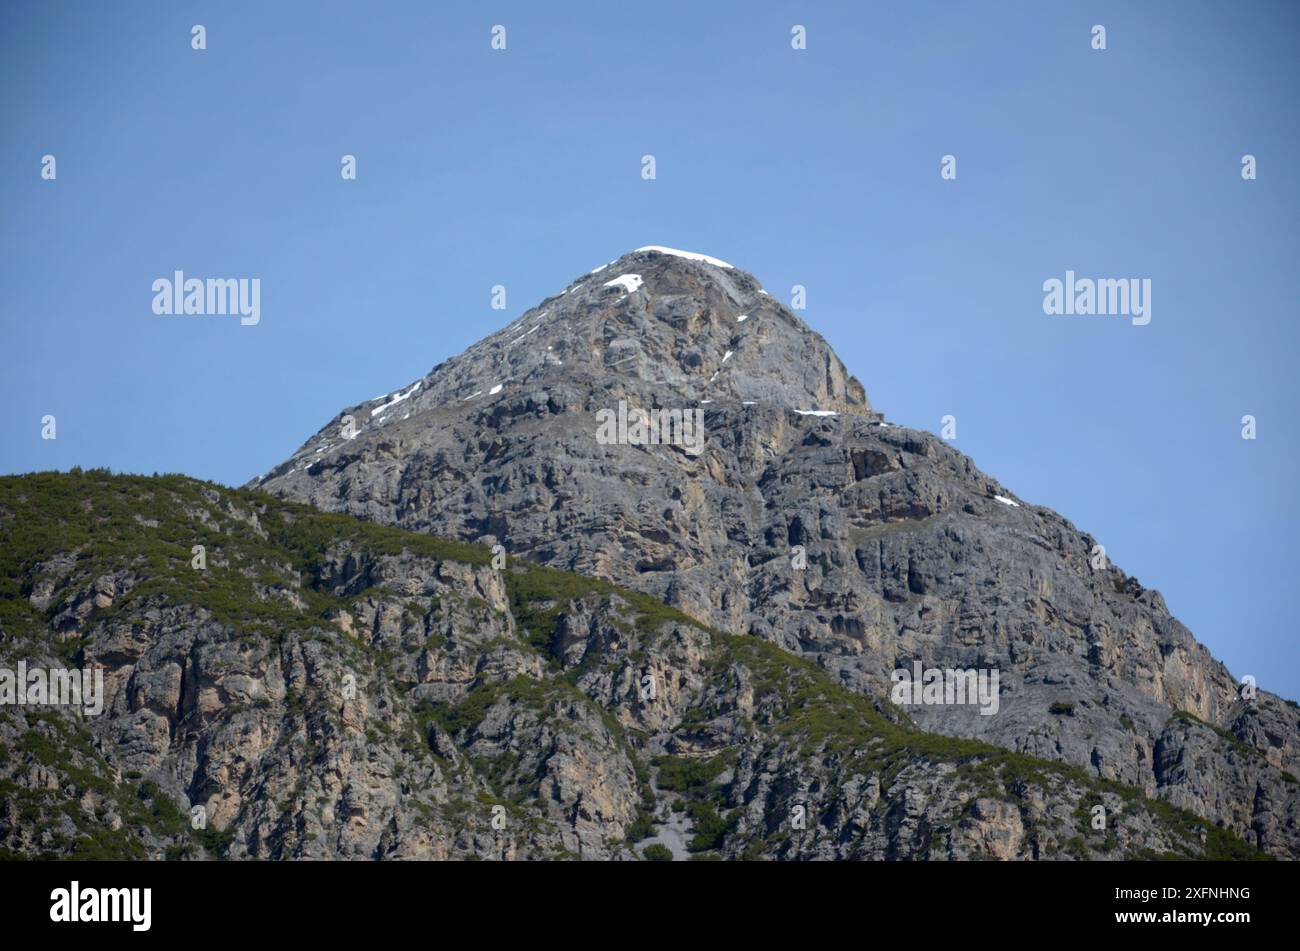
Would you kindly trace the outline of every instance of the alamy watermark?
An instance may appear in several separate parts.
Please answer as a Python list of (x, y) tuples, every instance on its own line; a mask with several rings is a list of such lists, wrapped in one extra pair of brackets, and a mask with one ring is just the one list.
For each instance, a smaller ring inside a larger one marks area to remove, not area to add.
[(151, 305), (155, 315), (240, 316), (241, 325), (257, 325), (260, 320), (260, 278), (185, 278), (183, 271), (175, 271), (172, 279), (158, 277), (151, 286), (155, 294)]
[(997, 714), (999, 707), (999, 670), (993, 669), (924, 668), (920, 661), (914, 661), (912, 671), (902, 667), (891, 674), (891, 700), (897, 705), (979, 705), (981, 715)]
[(26, 661), (19, 661), (16, 669), (0, 667), (0, 705), (37, 706), (49, 705), (82, 707), (86, 715), (94, 716), (102, 712), (104, 700), (104, 668), (82, 669), (52, 668), (28, 668)]
[(1074, 270), (1067, 270), (1064, 281), (1052, 277), (1041, 285), (1044, 292), (1043, 311), (1046, 315), (1087, 316), (1130, 316), (1134, 326), (1144, 326), (1151, 321), (1151, 278), (1104, 278), (1100, 279), (1076, 278)]
[(147, 887), (98, 888), (82, 887), (79, 881), (72, 880), (69, 888), (56, 888), (50, 894), (51, 905), (49, 916), (51, 921), (57, 923), (74, 923), (85, 922), (112, 923), (117, 922), (130, 923), (134, 932), (148, 932), (151, 927), (151, 909), (152, 889)]
[(649, 410), (628, 407), (626, 400), (619, 400), (617, 411), (607, 408), (596, 411), (597, 424), (596, 439), (600, 445), (677, 445), (692, 455), (698, 455), (704, 449), (704, 410), (700, 408), (688, 409), (656, 408)]

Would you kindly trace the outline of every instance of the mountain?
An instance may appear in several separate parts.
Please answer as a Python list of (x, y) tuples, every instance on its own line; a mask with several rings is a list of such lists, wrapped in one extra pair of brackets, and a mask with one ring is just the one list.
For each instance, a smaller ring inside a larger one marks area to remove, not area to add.
[(1235, 859), (1263, 857), (1254, 847), (1204, 819), (1085, 769), (920, 730), (898, 708), (844, 688), (831, 674), (759, 637), (723, 632), (641, 593), (466, 545), (177, 476), (145, 477), (76, 471), (0, 478), (0, 671), (77, 668), (101, 672), (93, 716), (67, 706), (0, 704), (0, 858), (448, 858), (1045, 859), (1173, 857)]
[[(1272, 693), (1244, 696), (1231, 674), (1170, 614), (1161, 596), (1110, 563), (1094, 563), (1094, 540), (1058, 514), (1020, 499), (940, 438), (886, 422), (825, 341), (744, 272), (712, 257), (645, 247), (581, 277), (496, 333), (389, 395), (344, 409), (288, 460), (251, 484), (288, 500), (428, 534), (504, 547), (513, 557), (621, 585), (656, 598), (719, 631), (772, 644), (815, 665), (837, 684), (884, 708), (897, 669), (993, 669), (1000, 677), (999, 711), (988, 716), (972, 705), (912, 705), (907, 711), (920, 727), (942, 736), (983, 740), (1017, 753), (1059, 761), (1192, 811), (1277, 857), (1300, 856), (1300, 711)], [(684, 445), (602, 440), (600, 422), (614, 414), (702, 411), (704, 451)]]

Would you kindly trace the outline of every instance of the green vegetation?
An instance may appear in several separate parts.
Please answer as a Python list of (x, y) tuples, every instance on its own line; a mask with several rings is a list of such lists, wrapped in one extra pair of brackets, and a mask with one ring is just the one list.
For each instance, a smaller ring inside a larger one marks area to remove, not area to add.
[(735, 756), (734, 752), (726, 752), (709, 758), (696, 758), (665, 756), (654, 760), (658, 771), (658, 784), (661, 789), (677, 793), (685, 799), (685, 810), (692, 820), (694, 835), (686, 847), (693, 852), (713, 850), (721, 847), (726, 836), (735, 829), (738, 812), (725, 816), (720, 812), (726, 808), (726, 793), (716, 785), (718, 778), (734, 764)]
[(735, 816), (724, 817), (719, 814), (713, 802), (708, 800), (689, 802), (687, 810), (693, 821), (694, 836), (686, 847), (693, 852), (712, 850), (720, 848), (726, 835), (734, 829), (736, 822)]
[(643, 635), (651, 635), (665, 622), (699, 626), (697, 622), (681, 612), (648, 595), (629, 591), (611, 583), (541, 566), (515, 561), (506, 579), (511, 601), (512, 613), (527, 633), (527, 641), (538, 650), (549, 654), (553, 650), (557, 622), (573, 602), (591, 598), (593, 604), (608, 604), (612, 598), (618, 598), (633, 617), (636, 631)]
[[(409, 552), (417, 556), (482, 565), (490, 564), (491, 552), (484, 547), (436, 538), (316, 510), (250, 490), (232, 489), (179, 476), (115, 476), (102, 469), (65, 473), (42, 473), (0, 478), (0, 626), (14, 634), (37, 635), (56, 612), (70, 605), (55, 602), (44, 614), (31, 606), (26, 594), (37, 566), (60, 554), (74, 554), (76, 575), (92, 578), (124, 570), (142, 580), (96, 618), (110, 618), (144, 600), (201, 607), (219, 621), (248, 634), (259, 632), (270, 637), (285, 630), (305, 631), (328, 624), (327, 615), (347, 608), (351, 599), (332, 595), (316, 578), (328, 551), (363, 551), (371, 557)], [(192, 567), (194, 545), (205, 547), (206, 570)]]
[(664, 756), (654, 760), (659, 771), (657, 783), (659, 788), (676, 792), (691, 797), (707, 794), (717, 777), (734, 762), (734, 754), (726, 753), (706, 759)]

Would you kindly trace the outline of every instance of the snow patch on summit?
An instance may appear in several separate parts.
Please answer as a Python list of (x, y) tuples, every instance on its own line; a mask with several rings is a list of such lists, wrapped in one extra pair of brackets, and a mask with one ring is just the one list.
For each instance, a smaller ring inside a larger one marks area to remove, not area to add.
[(656, 252), (680, 257), (690, 260), (699, 261), (723, 268), (731, 269), (732, 265), (719, 259), (704, 254), (679, 250), (662, 246), (647, 246), (636, 249), (636, 253), (643, 252)]

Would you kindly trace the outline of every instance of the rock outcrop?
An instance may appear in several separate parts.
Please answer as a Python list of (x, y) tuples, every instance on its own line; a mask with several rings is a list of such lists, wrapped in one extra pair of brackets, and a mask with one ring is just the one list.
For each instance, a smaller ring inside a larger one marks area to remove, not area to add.
[[(105, 687), (92, 716), (69, 704), (0, 704), (0, 858), (496, 859), (698, 857), (797, 859), (1050, 859), (1167, 856), (1250, 859), (1261, 854), (1239, 838), (1189, 813), (1078, 768), (919, 730), (895, 708), (844, 688), (825, 671), (761, 638), (713, 629), (645, 594), (516, 560), (491, 550), (320, 512), (250, 490), (230, 490), (178, 477), (150, 478), (78, 472), (0, 478), (0, 667), (98, 670)], [(1193, 769), (1176, 751), (1215, 757), (1217, 733), (1190, 720), (1166, 730), (1155, 756), (1169, 774)], [(1221, 780), (1202, 771), (1192, 789), (1211, 796)]]

